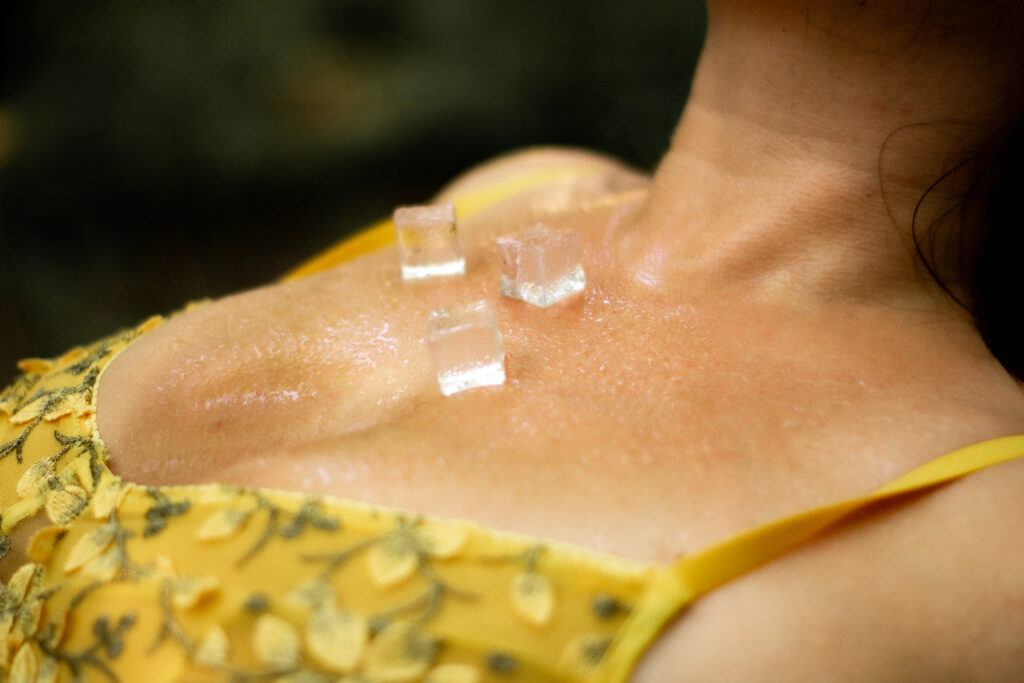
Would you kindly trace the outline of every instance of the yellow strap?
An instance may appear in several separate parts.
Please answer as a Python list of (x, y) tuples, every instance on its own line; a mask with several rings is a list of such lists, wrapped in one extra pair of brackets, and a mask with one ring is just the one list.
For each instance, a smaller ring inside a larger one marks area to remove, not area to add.
[[(575, 164), (538, 170), (453, 198), (457, 215), (461, 220), (467, 218), (495, 204), (525, 191), (551, 183), (558, 180), (576, 178), (600, 172), (591, 165)], [(281, 279), (286, 281), (300, 278), (329, 269), (355, 258), (392, 244), (395, 240), (393, 225), (389, 218), (378, 222), (354, 236), (345, 239), (285, 274)]]
[(1010, 436), (979, 443), (942, 456), (900, 477), (870, 494), (797, 514), (753, 529), (668, 565), (635, 608), (607, 653), (606, 667), (596, 681), (625, 681), (639, 657), (678, 611), (709, 591), (784, 554), (868, 505), (884, 500), (895, 498), (952, 481), (975, 471), (1024, 456), (1024, 436)]

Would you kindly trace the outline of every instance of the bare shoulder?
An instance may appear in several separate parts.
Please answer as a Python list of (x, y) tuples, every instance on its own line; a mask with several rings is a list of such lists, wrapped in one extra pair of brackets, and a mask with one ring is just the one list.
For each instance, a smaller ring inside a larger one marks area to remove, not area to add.
[[(441, 191), (439, 199), (453, 199), (475, 190), (508, 184), (511, 189), (498, 195), (495, 206), (459, 222), (469, 268), (464, 278), (408, 286), (401, 281), (396, 254), (385, 248), (327, 272), (219, 299), (174, 318), (136, 342), (112, 363), (99, 390), (98, 422), (120, 475), (148, 483), (182, 483), (183, 471), (167, 453), (180, 451), (182, 434), (189, 435), (189, 446), (212, 471), (235, 461), (241, 451), (254, 457), (264, 450), (256, 441), (278, 454), (314, 436), (309, 424), (332, 425), (330, 438), (369, 428), (437, 398), (436, 382), (422, 341), (429, 311), (461, 301), (471, 301), (496, 290), (497, 264), (489, 257), (494, 234), (521, 228), (535, 220), (558, 220), (575, 207), (619, 189), (644, 186), (647, 178), (601, 155), (570, 149), (536, 148), (506, 155), (465, 172)], [(515, 181), (525, 176), (540, 181), (523, 184)], [(322, 442), (328, 435), (320, 431), (314, 438)], [(244, 434), (254, 438), (239, 447)]]
[(517, 179), (530, 174), (546, 175), (554, 182), (597, 177), (612, 185), (609, 189), (621, 189), (615, 185), (633, 186), (647, 180), (640, 171), (610, 156), (587, 150), (567, 147), (539, 146), (512, 151), (480, 163), (459, 175), (444, 186), (437, 196), (439, 200), (452, 199), (477, 190)]
[(633, 680), (639, 683), (674, 680), (707, 681), (740, 680), (783, 681), (965, 681), (1017, 681), (1024, 668), (1024, 559), (1024, 461), (1015, 461), (976, 473), (947, 486), (868, 513), (826, 537), (706, 596), (678, 620), (651, 650)]

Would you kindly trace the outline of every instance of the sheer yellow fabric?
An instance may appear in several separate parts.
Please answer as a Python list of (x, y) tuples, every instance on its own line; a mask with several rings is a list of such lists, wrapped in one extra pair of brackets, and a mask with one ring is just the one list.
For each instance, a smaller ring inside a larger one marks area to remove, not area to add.
[[(133, 340), (162, 322), (155, 317), (139, 327), (52, 360), (23, 360), (21, 377), (0, 394), (0, 551), (28, 554), (0, 592), (0, 677), (12, 682), (77, 680), (354, 682), (623, 681), (666, 623), (700, 595), (814, 537), (866, 505), (941, 484), (978, 469), (1024, 455), (1024, 436), (997, 439), (944, 456), (871, 494), (801, 514), (758, 528), (667, 566), (638, 563), (560, 543), (501, 532), (468, 521), (436, 519), (351, 501), (286, 492), (224, 486), (144, 487), (120, 480), (107, 466), (108, 454), (95, 425), (95, 395), (105, 367)], [(381, 227), (297, 271), (298, 277), (385, 243), (389, 238)], [(12, 548), (9, 532), (33, 517), (49, 523), (22, 548)], [(543, 180), (524, 178), (505, 195)], [(475, 208), (467, 197), (459, 208), (462, 215)]]

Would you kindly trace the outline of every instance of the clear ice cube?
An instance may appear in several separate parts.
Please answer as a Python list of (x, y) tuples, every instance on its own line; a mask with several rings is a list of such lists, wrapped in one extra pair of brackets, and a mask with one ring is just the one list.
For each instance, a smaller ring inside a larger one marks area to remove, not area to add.
[(448, 203), (434, 205), (399, 207), (394, 212), (393, 217), (401, 258), (401, 270), (403, 279), (408, 280), (432, 277), (463, 274), (465, 270), (465, 261), (457, 233), (454, 206)]
[(578, 232), (554, 230), (543, 224), (538, 224), (529, 230), (497, 238), (497, 244), (501, 262), (500, 292), (505, 296), (522, 300), (539, 307), (547, 307), (585, 289), (586, 282), (580, 259), (580, 245)]
[(450, 309), (442, 309), (431, 313), (428, 325), (428, 341), (434, 360), (441, 392), (446, 396), (475, 387), (501, 385), (505, 382), (504, 352), (495, 311), (492, 305), (484, 300), (467, 305)]

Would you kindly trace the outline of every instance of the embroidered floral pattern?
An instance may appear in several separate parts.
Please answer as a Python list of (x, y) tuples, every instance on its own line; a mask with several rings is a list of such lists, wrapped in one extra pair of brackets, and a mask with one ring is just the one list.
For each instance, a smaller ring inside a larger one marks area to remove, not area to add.
[(45, 514), (52, 525), (36, 532), (23, 550), (30, 560), (0, 586), (0, 681), (133, 681), (151, 657), (177, 657), (182, 668), (174, 680), (285, 681), (292, 683), (481, 683), (485, 681), (587, 680), (599, 671), (612, 640), (647, 583), (647, 568), (603, 569), (589, 556), (553, 549), (530, 540), (493, 534), (467, 523), (437, 520), (356, 504), (228, 486), (147, 488), (123, 482), (107, 468), (105, 449), (95, 430), (94, 399), (103, 368), (132, 338), (159, 323), (151, 320), (139, 328), (52, 360), (34, 359), (21, 363), (22, 375), (0, 395), (0, 481), (15, 482), (10, 491), (0, 490), (0, 558), (10, 547), (9, 531), (24, 520)]
[(382, 586), (390, 586), (401, 582), (413, 575), (416, 569), (431, 559), (447, 559), (456, 555), (466, 540), (466, 533), (457, 527), (427, 526), (401, 518), (393, 531), (373, 545), (369, 553), (368, 562), (369, 572), (374, 581)]
[[(38, 565), (30, 563), (23, 566), (12, 576), (0, 595), (0, 663), (6, 662), (12, 649), (19, 649), (28, 638), (34, 636), (40, 624), (45, 596), (40, 584), (43, 568)], [(22, 664), (27, 667), (27, 662)]]
[(225, 666), (228, 658), (229, 644), (228, 636), (222, 627), (216, 623), (208, 627), (195, 649), (193, 657), (197, 663), (210, 668), (221, 668)]
[(525, 571), (516, 575), (512, 582), (511, 589), (511, 599), (517, 614), (531, 624), (540, 627), (547, 625), (553, 614), (555, 602), (554, 590), (549, 580), (542, 575), (534, 571)]
[(307, 649), (315, 661), (331, 671), (346, 673), (352, 671), (362, 658), (369, 635), (369, 626), (365, 617), (357, 613), (340, 609), (332, 605), (324, 605), (313, 612), (306, 625), (305, 638)]
[(611, 643), (611, 637), (593, 634), (583, 634), (572, 640), (567, 646), (562, 655), (562, 662), (565, 667), (583, 677), (588, 677), (593, 674), (602, 661)]

